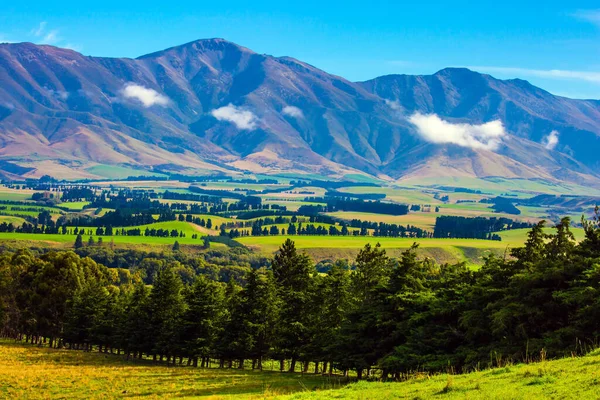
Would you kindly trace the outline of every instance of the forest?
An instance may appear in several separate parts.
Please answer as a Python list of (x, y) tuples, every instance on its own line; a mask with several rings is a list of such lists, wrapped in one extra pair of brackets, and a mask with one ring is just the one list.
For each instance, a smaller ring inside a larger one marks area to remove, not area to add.
[(500, 360), (524, 361), (529, 359), (583, 354), (593, 348), (600, 338), (600, 213), (597, 208), (595, 217), (583, 223), (586, 237), (578, 244), (570, 230), (570, 219), (564, 217), (550, 234), (542, 221), (531, 228), (525, 245), (502, 257), (489, 255), (480, 269), (472, 270), (463, 263), (448, 265), (416, 257), (416, 243), (398, 258), (389, 257), (379, 245), (366, 245), (352, 262), (338, 260), (326, 271), (319, 274), (309, 257), (296, 249), (293, 241), (287, 239), (273, 258), (224, 279), (218, 274), (206, 274), (197, 267), (183, 279), (187, 258), (157, 260), (145, 280), (136, 268), (110, 268), (74, 251), (49, 251), (39, 255), (28, 250), (4, 251), (0, 256), (0, 329), (3, 336), (52, 347), (115, 352), (127, 358), (146, 357), (167, 363), (185, 363), (203, 368), (213, 359), (223, 368), (243, 368), (247, 359), (258, 370), (266, 359), (279, 361), (280, 370), (326, 372), (335, 370), (361, 378), (397, 380), (410, 371), (466, 371), (501, 364)]

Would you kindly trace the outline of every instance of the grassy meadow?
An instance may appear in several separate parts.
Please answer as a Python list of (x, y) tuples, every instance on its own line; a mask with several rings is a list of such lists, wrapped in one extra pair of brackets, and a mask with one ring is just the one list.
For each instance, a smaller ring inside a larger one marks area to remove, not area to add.
[(312, 374), (293, 374), (232, 369), (203, 369), (184, 366), (155, 365), (151, 360), (127, 361), (121, 356), (78, 351), (51, 349), (7, 341), (0, 341), (0, 398), (23, 399), (51, 399), (58, 398), (81, 399), (132, 398), (156, 399), (161, 398), (259, 399), (308, 390), (323, 390), (340, 386), (339, 380)]
[(371, 382), (361, 381), (339, 389), (326, 391), (304, 392), (282, 397), (286, 399), (302, 400), (313, 399), (346, 399), (351, 400), (382, 399), (469, 399), (473, 400), (484, 399), (510, 400), (549, 399), (600, 399), (600, 374), (598, 370), (600, 363), (600, 351), (580, 358), (571, 358), (527, 364), (513, 365), (461, 375), (442, 374), (438, 375), (418, 375), (404, 382), (398, 383)]
[[(521, 246), (525, 240), (526, 230), (520, 232), (520, 235), (512, 235), (506, 238), (509, 240), (496, 241), (473, 239), (444, 239), (412, 238), (401, 238), (350, 236), (336, 236), (332, 237), (326, 236), (288, 236), (296, 243), (296, 247), (302, 249), (321, 248), (358, 249), (369, 243), (373, 245), (379, 242), (383, 248), (390, 249), (400, 249), (409, 248), (413, 243), (417, 242), (421, 248), (469, 247), (482, 249), (495, 248), (493, 249)], [(248, 246), (255, 246), (265, 251), (275, 251), (284, 240), (284, 236), (261, 236), (257, 237), (243, 237), (236, 240)]]
[(527, 364), (507, 365), (497, 368), (464, 374), (416, 374), (401, 382), (372, 382), (362, 381), (349, 384), (344, 380), (311, 374), (286, 373), (232, 369), (203, 369), (184, 366), (157, 365), (149, 360), (127, 361), (122, 356), (92, 352), (51, 349), (4, 340), (0, 342), (0, 398), (43, 399), (158, 398), (259, 399), (270, 398), (302, 400), (309, 399), (511, 399), (591, 399), (600, 397), (600, 351), (586, 356)]

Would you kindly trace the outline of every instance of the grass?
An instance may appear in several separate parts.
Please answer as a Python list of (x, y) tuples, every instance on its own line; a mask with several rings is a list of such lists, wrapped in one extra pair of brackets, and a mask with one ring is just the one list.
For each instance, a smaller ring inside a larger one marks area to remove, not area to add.
[(93, 166), (86, 169), (86, 171), (93, 174), (104, 178), (111, 179), (123, 179), (127, 178), (131, 176), (150, 176), (163, 177), (166, 175), (151, 172), (141, 169), (137, 169), (120, 166), (112, 165), (105, 165), (101, 164), (99, 165)]
[(80, 211), (87, 205), (91, 203), (87, 201), (79, 201), (77, 202), (64, 202), (59, 204), (60, 206), (68, 209), (72, 211)]
[(460, 187), (479, 190), (485, 193), (495, 195), (501, 195), (507, 192), (527, 193), (570, 194), (593, 195), (600, 195), (600, 191), (592, 188), (566, 183), (557, 183), (539, 180), (496, 178), (445, 177), (441, 178), (429, 177), (420, 177), (416, 178), (401, 179), (398, 183), (402, 185), (418, 187), (428, 187), (445, 186)]
[(34, 192), (33, 190), (22, 190), (10, 189), (4, 186), (0, 186), (0, 200), (21, 201), (26, 201), (31, 200), (31, 197)]
[[(377, 243), (381, 244), (383, 248), (396, 249), (401, 249), (408, 248), (416, 241), (421, 248), (438, 248), (461, 247), (484, 249), (503, 249), (507, 247), (521, 246), (526, 237), (522, 234), (508, 237), (506, 241), (494, 241), (470, 239), (437, 239), (415, 238), (398, 238), (350, 236), (290, 236), (298, 248), (302, 249), (323, 248), (348, 249), (358, 249), (363, 247), (369, 243), (373, 245)], [(258, 237), (243, 237), (236, 240), (245, 245), (259, 247), (262, 251), (275, 252), (287, 237), (281, 236), (260, 236)]]
[[(48, 211), (52, 216), (56, 218), (60, 215), (65, 213), (65, 212), (55, 207), (39, 206), (35, 203), (30, 204), (32, 205), (1, 205), (2, 207), (6, 207), (6, 209), (0, 209), (0, 215), (11, 216), (23, 216), (36, 217), (43, 211)], [(21, 210), (23, 209), (28, 209), (25, 211)]]
[(320, 392), (304, 392), (283, 397), (296, 400), (315, 399), (461, 399), (528, 399), (596, 399), (600, 397), (600, 375), (598, 367), (600, 363), (600, 353), (594, 353), (588, 356), (577, 358), (568, 358), (531, 364), (511, 365), (504, 367), (461, 375), (442, 374), (433, 376), (420, 374), (404, 382), (396, 383), (368, 382), (361, 381), (339, 389)]
[(359, 186), (352, 186), (348, 187), (339, 188), (339, 191), (344, 193), (365, 194), (385, 194), (386, 196), (385, 201), (392, 201), (400, 203), (413, 204), (440, 204), (439, 200), (434, 199), (433, 195), (425, 193), (421, 190), (403, 188)]
[(344, 385), (339, 380), (311, 374), (297, 374), (230, 369), (203, 369), (184, 366), (157, 365), (148, 360), (127, 361), (121, 356), (101, 353), (51, 349), (3, 340), (0, 344), (0, 398), (47, 399), (61, 398), (78, 399), (122, 398), (162, 398), (257, 399), (272, 398), (292, 400), (344, 399), (353, 400), (380, 399), (589, 399), (600, 397), (600, 352), (596, 351), (584, 357), (573, 357), (527, 364), (508, 364), (498, 368), (484, 370), (460, 375), (415, 373), (402, 382), (372, 382), (362, 381)]
[(338, 211), (327, 213), (330, 216), (346, 220), (359, 219), (365, 221), (390, 223), (388, 224), (411, 225), (416, 226), (420, 228), (432, 231), (437, 217), (440, 216), (440, 213), (435, 213), (412, 212), (408, 214), (396, 216), (392, 215), (357, 212)]
[(0, 215), (0, 224), (5, 222), (5, 223), (9, 224), (11, 223), (15, 226), (19, 226), (26, 222), (24, 218), (13, 216), (8, 216)]
[[(171, 245), (177, 240), (180, 244), (200, 245), (203, 243), (201, 239), (202, 233), (195, 225), (187, 222), (171, 221), (167, 222), (161, 222), (148, 225), (125, 227), (126, 230), (138, 228), (142, 229), (142, 236), (102, 236), (104, 244), (108, 244), (112, 240), (116, 244)], [(16, 240), (23, 241), (44, 242), (58, 244), (74, 243), (77, 235), (69, 234), (39, 234), (13, 233), (4, 232), (0, 234), (0, 241), (5, 240)], [(158, 229), (164, 229), (181, 231), (185, 233), (187, 237), (147, 237), (143, 236), (144, 231), (146, 227)], [(82, 237), (86, 243), (90, 235), (87, 234)], [(93, 232), (95, 232), (95, 228), (83, 228)], [(190, 236), (194, 234), (198, 234), (198, 238), (194, 239)], [(92, 235), (95, 241), (100, 237)], [(115, 231), (122, 228), (114, 228)]]
[(318, 203), (310, 202), (298, 201), (283, 199), (275, 199), (267, 198), (269, 199), (263, 200), (263, 204), (274, 204), (284, 206), (286, 207), (288, 211), (297, 211), (301, 206), (308, 205), (319, 205), (323, 206), (327, 204), (323, 203)]
[(172, 366), (156, 365), (149, 361), (125, 361), (122, 357), (115, 355), (43, 348), (0, 340), (0, 398), (33, 399), (67, 398), (72, 399), (141, 398), (155, 399), (168, 398), (256, 399), (315, 389), (326, 389), (336, 385), (336, 381), (320, 376), (309, 374), (292, 374), (231, 369), (203, 369), (184, 366)]

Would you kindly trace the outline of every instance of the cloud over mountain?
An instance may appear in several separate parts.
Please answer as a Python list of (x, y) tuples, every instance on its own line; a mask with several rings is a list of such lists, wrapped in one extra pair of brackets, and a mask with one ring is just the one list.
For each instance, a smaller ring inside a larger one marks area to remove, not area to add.
[(429, 114), (427, 115), (417, 112), (409, 117), (409, 121), (417, 128), (417, 133), (427, 141), (433, 143), (439, 144), (450, 143), (475, 149), (481, 149), (494, 151), (498, 149), (503, 137), (506, 136), (506, 132), (501, 121), (497, 120), (482, 124), (453, 123), (443, 120), (435, 114)]
[(142, 103), (144, 107), (150, 107), (154, 105), (165, 106), (169, 103), (169, 99), (165, 96), (159, 93), (153, 89), (149, 88), (133, 83), (127, 83), (122, 90), (123, 97), (130, 99), (135, 99)]
[(227, 121), (233, 123), (239, 130), (253, 130), (256, 126), (258, 119), (254, 113), (232, 104), (221, 107), (211, 111), (211, 115), (220, 121)]
[(282, 113), (285, 115), (290, 116), (296, 118), (301, 118), (305, 117), (303, 112), (300, 108), (293, 106), (287, 106), (283, 108)]
[(551, 150), (553, 150), (557, 145), (559, 141), (559, 132), (555, 130), (553, 130), (550, 134), (546, 136), (542, 139), (542, 143), (546, 149)]

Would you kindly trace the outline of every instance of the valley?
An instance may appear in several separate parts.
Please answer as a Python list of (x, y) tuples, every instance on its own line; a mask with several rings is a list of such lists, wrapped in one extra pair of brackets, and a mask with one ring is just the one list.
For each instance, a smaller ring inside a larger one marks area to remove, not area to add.
[[(94, 39), (89, 51), (65, 39), (54, 18), (20, 34), (34, 41), (15, 42), (0, 36), (0, 398), (106, 398), (457, 399), (600, 398), (596, 368), (600, 355), (600, 101), (565, 97), (565, 93), (591, 93), (600, 81), (588, 50), (575, 70), (560, 70), (574, 61), (555, 50), (569, 42), (574, 48), (593, 41), (590, 31), (569, 28), (567, 21), (526, 29), (537, 36), (524, 36), (523, 4), (504, 7), (518, 21), (519, 41), (500, 51), (497, 32), (463, 54), (463, 28), (445, 29), (456, 5), (427, 4), (425, 24), (409, 11), (418, 3), (402, 2), (402, 12), (387, 13), (396, 3), (337, 6), (330, 25), (318, 21), (328, 3), (290, 24), (303, 7), (271, 16), (287, 32), (271, 33), (268, 12), (252, 13), (245, 4), (216, 18), (209, 10), (224, 4), (184, 4), (185, 16), (169, 20), (168, 7), (143, 3), (127, 21), (110, 12), (115, 5), (77, 16), (74, 32)], [(502, 6), (471, 19), (477, 5), (451, 19), (460, 25), (495, 27), (492, 16), (503, 15)], [(253, 29), (231, 36), (248, 40), (257, 51), (221, 38), (188, 41), (198, 33), (229, 31), (234, 25)], [(598, 27), (598, 10), (561, 10), (559, 15)], [(151, 10), (152, 40), (137, 41), (131, 27), (141, 26)], [(287, 57), (286, 35), (300, 26), (296, 46), (312, 45)], [(528, 49), (519, 67), (500, 67), (522, 48)], [(528, 22), (547, 20), (550, 11), (533, 6)], [(357, 10), (361, 14), (345, 32), (340, 21)], [(92, 20), (109, 18), (101, 41)], [(547, 43), (537, 45), (549, 26), (561, 26)], [(426, 52), (436, 35), (444, 38), (437, 52)], [(368, 37), (357, 35), (371, 20), (377, 22)], [(165, 38), (178, 37), (181, 44), (169, 48)], [(389, 40), (410, 40), (400, 49)], [(337, 59), (352, 47), (352, 58)]]

